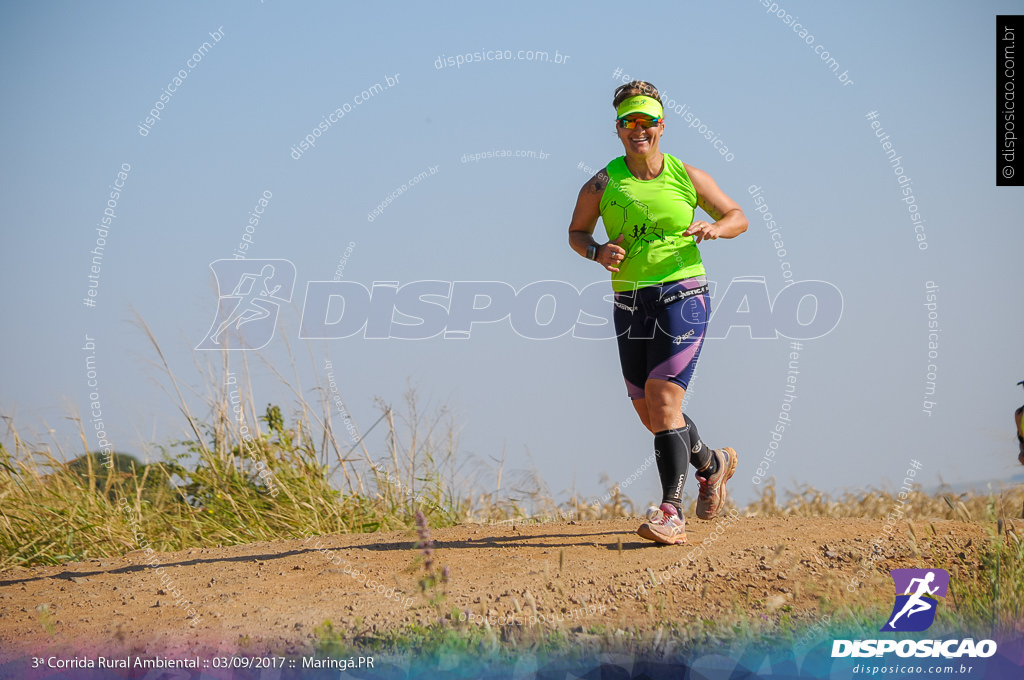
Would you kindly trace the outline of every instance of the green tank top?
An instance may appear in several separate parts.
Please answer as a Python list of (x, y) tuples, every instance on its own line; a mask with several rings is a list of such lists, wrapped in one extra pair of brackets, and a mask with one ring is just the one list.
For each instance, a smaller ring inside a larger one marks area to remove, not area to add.
[(693, 221), (698, 196), (681, 161), (666, 153), (662, 172), (657, 178), (645, 181), (634, 178), (626, 165), (624, 156), (615, 159), (607, 165), (608, 182), (600, 203), (600, 212), (609, 241), (614, 241), (622, 233), (626, 236), (619, 245), (627, 251), (618, 273), (612, 272), (612, 286), (615, 291), (632, 290), (636, 285), (644, 286), (684, 279), (706, 274), (694, 236), (682, 236)]

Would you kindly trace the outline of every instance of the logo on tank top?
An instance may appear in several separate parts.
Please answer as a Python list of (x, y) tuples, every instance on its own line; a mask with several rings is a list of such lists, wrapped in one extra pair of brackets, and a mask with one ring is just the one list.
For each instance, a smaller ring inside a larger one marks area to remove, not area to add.
[(643, 210), (632, 200), (622, 204), (617, 198), (609, 203), (609, 208), (615, 207), (622, 210), (621, 233), (626, 235), (622, 245), (626, 252), (625, 260), (629, 260), (643, 252), (647, 246), (657, 241), (665, 240), (663, 230), (657, 226), (658, 220), (651, 215), (649, 210)]

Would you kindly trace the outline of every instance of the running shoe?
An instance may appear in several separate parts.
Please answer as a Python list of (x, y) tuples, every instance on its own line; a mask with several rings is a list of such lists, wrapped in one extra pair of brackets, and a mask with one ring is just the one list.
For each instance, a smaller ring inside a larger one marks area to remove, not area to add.
[(696, 514), (698, 518), (706, 520), (714, 518), (721, 510), (727, 497), (726, 482), (734, 475), (737, 464), (737, 455), (734, 449), (728, 447), (721, 449), (713, 449), (712, 454), (717, 457), (719, 471), (707, 478), (696, 475), (699, 486), (699, 493), (696, 508)]
[(658, 508), (651, 507), (648, 511), (648, 521), (641, 525), (637, 531), (638, 535), (648, 540), (671, 545), (686, 543), (685, 522), (684, 518), (679, 515), (675, 507), (668, 503), (664, 503)]

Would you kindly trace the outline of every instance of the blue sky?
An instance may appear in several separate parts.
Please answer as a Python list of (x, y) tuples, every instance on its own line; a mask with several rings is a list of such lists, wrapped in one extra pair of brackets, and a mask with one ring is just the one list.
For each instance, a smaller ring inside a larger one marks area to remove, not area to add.
[[(1020, 252), (1022, 189), (994, 186), (995, 15), (1015, 12), (1013, 3), (779, 3), (815, 36), (812, 46), (758, 2), (668, 3), (647, 9), (620, 3), (479, 5), (470, 3), (302, 5), (267, 0), (238, 3), (4, 5), (0, 10), (2, 194), (6, 208), (0, 278), (7, 292), (0, 411), (23, 433), (82, 451), (70, 414), (89, 408), (83, 337), (93, 337), (105, 420), (116, 449), (155, 456), (151, 445), (186, 436), (185, 423), (163, 390), (146, 337), (131, 323), (134, 309), (149, 324), (184, 383), (203, 391), (191, 348), (204, 339), (217, 305), (209, 263), (232, 255), (261, 194), (271, 194), (246, 256), (295, 263), (296, 292), (264, 357), (290, 375), (282, 332), (295, 348), (304, 389), (324, 380), (324, 359), (330, 357), (356, 424), (364, 428), (376, 419), (375, 395), (397, 404), (408, 382), (432, 403), (447, 402), (458, 416), (464, 453), (484, 461), (506, 454), (506, 470), (535, 467), (553, 492), (601, 493), (600, 475), (625, 480), (650, 453), (651, 441), (626, 400), (613, 341), (526, 340), (504, 323), (475, 328), (470, 339), (299, 341), (297, 328), (307, 281), (329, 280), (352, 242), (343, 277), (370, 287), (374, 281), (505, 281), (518, 289), (534, 281), (561, 280), (580, 288), (606, 278), (602, 270), (569, 250), (565, 234), (585, 165), (596, 169), (623, 152), (613, 133), (613, 71), (647, 79), (699, 117), (734, 154), (728, 162), (680, 116), (668, 113), (661, 149), (707, 171), (753, 219), (746, 235), (701, 246), (709, 276), (723, 291), (735, 277), (763, 276), (772, 297), (785, 283), (769, 232), (758, 220), (747, 187), (760, 186), (782, 234), (794, 279), (827, 281), (843, 292), (843, 319), (829, 335), (802, 344), (792, 420), (769, 471), (786, 487), (806, 484), (829, 490), (892, 484), (916, 458), (925, 484), (1017, 475), (1012, 415), (1022, 395)], [(753, 340), (741, 329), (705, 345), (687, 408), (709, 445), (736, 447), (742, 465), (730, 489), (741, 502), (755, 493), (751, 478), (769, 443), (787, 381), (789, 340)], [(106, 243), (95, 308), (83, 305), (97, 226), (122, 163), (131, 166)], [(866, 116), (871, 110), (892, 139), (925, 220), (928, 250), (920, 250), (899, 186)], [(514, 59), (435, 68), (438, 58), (488, 50), (543, 51), (569, 57), (560, 63)], [(146, 137), (137, 126), (204, 40), (213, 44), (166, 103)], [(258, 403), (295, 403), (264, 366), (252, 361)], [(928, 360), (927, 281), (938, 285), (939, 348)], [(329, 112), (351, 106), (298, 160), (290, 152)], [(402, 193), (370, 223), (366, 215), (410, 178), (433, 166), (437, 172)], [(544, 151), (541, 158), (498, 157), (463, 163), (462, 156), (496, 149)], [(627, 493), (640, 504), (659, 495), (656, 475), (647, 475)], [(928, 363), (937, 365), (931, 416), (922, 411)], [(820, 44), (853, 84), (843, 85), (813, 50)], [(389, 77), (395, 84), (354, 105), (353, 98)], [(384, 440), (371, 434), (370, 452), (384, 456)]]

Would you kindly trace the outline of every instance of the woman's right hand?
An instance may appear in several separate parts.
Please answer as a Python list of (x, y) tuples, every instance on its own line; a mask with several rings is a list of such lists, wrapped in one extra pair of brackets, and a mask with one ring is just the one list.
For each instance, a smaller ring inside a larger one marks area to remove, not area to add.
[(621, 233), (615, 240), (599, 246), (595, 260), (602, 265), (610, 272), (619, 272), (618, 265), (625, 259), (626, 251), (618, 245), (625, 239), (625, 234)]

